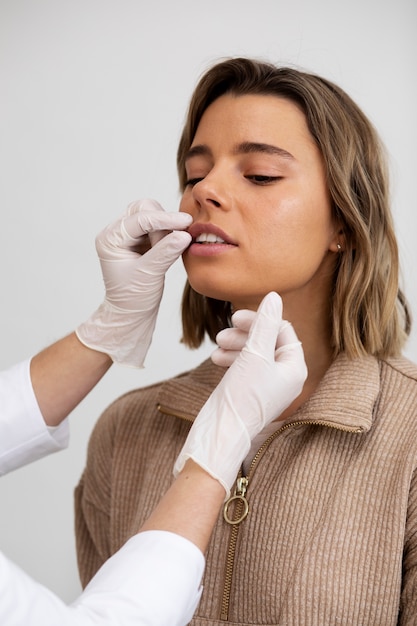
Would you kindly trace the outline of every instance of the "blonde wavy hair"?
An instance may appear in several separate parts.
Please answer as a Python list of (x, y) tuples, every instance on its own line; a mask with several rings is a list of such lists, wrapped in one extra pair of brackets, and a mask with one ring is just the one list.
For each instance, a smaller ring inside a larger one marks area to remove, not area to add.
[[(332, 342), (335, 356), (343, 351), (350, 358), (368, 354), (383, 358), (399, 355), (411, 328), (411, 318), (407, 303), (399, 285), (399, 267), (398, 248), (390, 209), (388, 177), (385, 150), (371, 122), (347, 94), (335, 84), (315, 74), (246, 58), (226, 59), (215, 65), (202, 76), (193, 94), (177, 152), (177, 166), (182, 191), (186, 183), (185, 157), (191, 145), (203, 113), (212, 102), (225, 93), (236, 95), (254, 94), (279, 96), (297, 104), (305, 114), (309, 129), (323, 156), (334, 215), (342, 225), (344, 236), (344, 248), (335, 271), (332, 305)], [(231, 303), (206, 297), (194, 291), (187, 280), (182, 302), (183, 342), (190, 347), (199, 347), (207, 334), (213, 341), (218, 331), (230, 325)]]

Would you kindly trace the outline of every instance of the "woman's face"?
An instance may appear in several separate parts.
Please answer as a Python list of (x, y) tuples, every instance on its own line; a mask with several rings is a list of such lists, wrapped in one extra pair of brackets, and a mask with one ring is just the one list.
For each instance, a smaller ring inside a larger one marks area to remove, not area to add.
[(189, 230), (193, 237), (192, 243), (182, 256), (191, 286), (198, 292), (207, 296), (232, 302), (235, 308), (256, 308), (264, 295), (270, 291), (277, 291), (290, 306), (307, 307), (313, 297), (329, 298), (338, 242), (338, 229), (332, 217), (331, 204), (321, 155), (308, 129), (304, 114), (293, 102), (276, 96), (262, 95), (235, 96), (227, 94), (220, 97), (209, 106), (203, 115), (186, 159), (187, 185), (180, 204), (180, 210), (191, 214), (194, 221)]

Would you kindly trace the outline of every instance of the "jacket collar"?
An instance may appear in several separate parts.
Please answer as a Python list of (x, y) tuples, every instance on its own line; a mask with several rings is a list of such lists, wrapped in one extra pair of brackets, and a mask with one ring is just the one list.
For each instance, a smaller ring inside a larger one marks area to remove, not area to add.
[(375, 357), (367, 356), (354, 359), (349, 359), (343, 354), (337, 357), (327, 371), (315, 392), (305, 404), (301, 406), (290, 421), (305, 422), (312, 421), (334, 427), (362, 432), (368, 431), (372, 425), (374, 409), (380, 390), (380, 373), (379, 362)]
[(158, 397), (158, 404), (159, 408), (162, 412), (193, 421), (203, 405), (222, 378), (226, 370), (225, 368), (214, 365), (211, 359), (207, 359), (196, 368), (190, 371), (168, 380), (161, 385)]
[[(298, 409), (289, 422), (321, 424), (356, 431), (367, 431), (371, 428), (374, 408), (380, 390), (380, 377), (378, 360), (370, 355), (352, 360), (343, 355), (339, 355), (325, 374), (316, 391), (307, 402)], [(158, 397), (159, 411), (187, 420), (193, 421), (215, 387), (224, 375), (225, 369), (215, 365), (208, 359), (195, 369), (164, 382), (161, 386)]]

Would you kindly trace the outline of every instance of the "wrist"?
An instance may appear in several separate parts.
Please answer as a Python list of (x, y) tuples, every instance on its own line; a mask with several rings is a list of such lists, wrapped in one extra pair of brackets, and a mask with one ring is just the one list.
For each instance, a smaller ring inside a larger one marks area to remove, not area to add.
[(105, 300), (94, 313), (76, 329), (76, 334), (80, 342), (90, 349), (108, 354), (113, 362), (132, 367), (142, 368), (151, 342), (156, 320), (156, 315), (147, 313), (141, 313), (137, 311), (129, 311), (116, 308)]
[(249, 451), (251, 442), (247, 429), (238, 416), (231, 413), (223, 413), (214, 406), (209, 407), (210, 399), (196, 419), (192, 427), (174, 466), (174, 476), (178, 476), (188, 461), (192, 459), (200, 468), (221, 484), (226, 492), (226, 500), (229, 496), (231, 487), (235, 484), (236, 477), (243, 461)]
[(104, 366), (110, 367), (113, 363), (111, 356), (104, 350), (97, 348), (88, 346), (78, 335), (78, 329), (76, 329), (73, 334), (76, 342), (80, 345), (80, 349), (82, 349), (87, 352), (88, 350), (91, 354), (91, 359), (95, 359), (95, 362)]
[(204, 491), (204, 493), (210, 492), (211, 493), (220, 495), (224, 498), (226, 494), (226, 489), (220, 480), (207, 471), (195, 461), (192, 458), (188, 458), (185, 463), (183, 468), (179, 474), (177, 479), (198, 485), (198, 489)]

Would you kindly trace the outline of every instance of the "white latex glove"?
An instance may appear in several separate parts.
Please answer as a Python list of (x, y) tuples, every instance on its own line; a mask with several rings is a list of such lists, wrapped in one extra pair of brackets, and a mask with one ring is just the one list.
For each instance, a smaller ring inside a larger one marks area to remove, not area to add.
[(278, 294), (271, 292), (262, 301), (255, 316), (245, 345), (203, 407), (197, 417), (174, 467), (174, 476), (181, 471), (187, 459), (191, 458), (224, 486), (228, 498), (242, 462), (249, 451), (252, 439), (269, 423), (279, 416), (301, 392), (307, 375), (307, 370), (301, 345), (291, 325), (285, 324), (284, 337), (279, 336), (282, 323), (282, 302)]
[(217, 349), (212, 353), (211, 358), (213, 362), (217, 365), (225, 367), (229, 367), (234, 361), (240, 353), (244, 346), (248, 338), (250, 328), (256, 316), (256, 312), (251, 310), (242, 309), (237, 311), (232, 315), (231, 319), (233, 327), (222, 330), (216, 336)]
[[(240, 353), (244, 346), (248, 338), (250, 328), (256, 316), (256, 312), (251, 310), (242, 309), (237, 311), (233, 314), (231, 319), (233, 327), (224, 329), (216, 335), (216, 341), (218, 348), (212, 353), (211, 358), (216, 365), (227, 367), (231, 365)], [(291, 327), (291, 323), (283, 319), (280, 329), (276, 345), (276, 357), (278, 350), (286, 344), (290, 342), (294, 331), (286, 329)]]
[[(131, 204), (120, 219), (103, 230), (96, 238), (96, 248), (100, 261), (105, 287), (105, 300), (88, 320), (76, 328), (76, 333), (81, 342), (92, 349), (109, 354), (113, 361), (121, 364), (142, 367), (151, 342), (164, 286), (165, 273), (172, 264), (184, 251), (191, 241), (191, 235), (182, 231), (192, 223), (191, 215), (182, 212), (168, 213), (154, 200), (146, 199)], [(148, 250), (141, 255), (141, 248)]]

